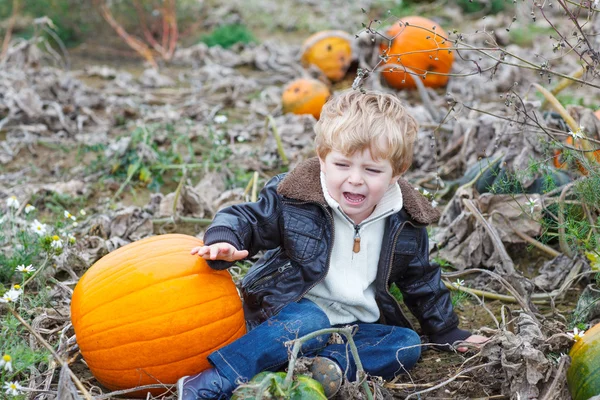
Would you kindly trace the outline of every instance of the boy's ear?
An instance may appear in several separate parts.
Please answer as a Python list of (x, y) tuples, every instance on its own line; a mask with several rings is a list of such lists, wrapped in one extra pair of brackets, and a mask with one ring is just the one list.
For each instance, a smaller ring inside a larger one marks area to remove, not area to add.
[(325, 161), (319, 157), (318, 157), (320, 165), (320, 168), (321, 172), (325, 172)]

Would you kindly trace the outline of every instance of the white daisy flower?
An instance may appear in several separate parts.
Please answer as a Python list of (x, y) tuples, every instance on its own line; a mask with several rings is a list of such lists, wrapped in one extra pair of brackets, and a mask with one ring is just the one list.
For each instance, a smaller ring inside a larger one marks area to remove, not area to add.
[(5, 371), (12, 372), (12, 359), (10, 355), (6, 354), (4, 354), (4, 355), (0, 360), (0, 369), (4, 369)]
[(216, 115), (213, 120), (214, 122), (218, 124), (222, 124), (226, 122), (227, 122), (228, 119), (227, 116), (223, 115)]
[(81, 216), (85, 216), (86, 215), (86, 211), (83, 209), (82, 208), (79, 212), (79, 213)]
[(0, 300), (1, 303), (13, 303), (17, 301), (22, 292), (21, 290), (11, 289), (4, 293), (4, 294)]
[(465, 282), (464, 280), (458, 279), (456, 281), (452, 283), (452, 285), (458, 288), (458, 287), (463, 286), (464, 286)]
[(12, 381), (14, 382), (7, 382), (4, 384), (5, 394), (16, 396), (20, 394), (22, 389), (22, 386), (16, 381)]
[(74, 221), (76, 220), (76, 217), (71, 214), (71, 213), (66, 210), (64, 212), (64, 217), (68, 219), (70, 219)]
[(35, 272), (36, 269), (33, 266), (32, 268), (32, 264), (31, 264), (27, 266), (23, 265), (19, 265), (16, 267), (16, 271), (19, 272), (23, 272), (21, 273), (27, 274)]
[(33, 205), (29, 204), (28, 203), (24, 209), (24, 211), (27, 215), (28, 214), (36, 209)]
[(572, 339), (576, 341), (582, 339), (585, 333), (584, 329), (580, 331), (576, 326), (573, 330), (573, 332), (567, 332), (567, 335)]
[(59, 249), (63, 248), (63, 243), (59, 236), (55, 235), (52, 237), (51, 247), (55, 249)]
[(31, 225), (30, 229), (32, 230), (40, 236), (42, 236), (46, 234), (47, 229), (47, 225), (45, 224), (40, 223), (36, 218)]
[(538, 200), (539, 199), (530, 198), (527, 203), (527, 204), (530, 208), (530, 213), (533, 214), (535, 210)]
[(13, 195), (6, 199), (6, 205), (10, 208), (18, 209), (20, 206), (20, 204), (17, 198)]
[(585, 138), (585, 135), (583, 134), (584, 130), (585, 129), (581, 126), (574, 132), (570, 130), (569, 129), (569, 133), (573, 138), (574, 139), (581, 139)]

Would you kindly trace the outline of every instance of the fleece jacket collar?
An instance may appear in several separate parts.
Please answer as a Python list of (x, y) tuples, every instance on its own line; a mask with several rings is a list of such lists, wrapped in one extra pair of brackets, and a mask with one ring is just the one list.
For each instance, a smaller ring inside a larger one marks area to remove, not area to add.
[[(284, 196), (302, 201), (308, 201), (328, 205), (321, 188), (320, 172), (320, 165), (317, 156), (301, 162), (296, 168), (286, 175), (277, 188), (278, 193)], [(439, 219), (440, 215), (439, 211), (432, 207), (428, 200), (412, 187), (409, 182), (402, 178), (397, 181), (402, 195), (404, 210), (417, 222), (423, 224), (430, 224), (435, 222)]]

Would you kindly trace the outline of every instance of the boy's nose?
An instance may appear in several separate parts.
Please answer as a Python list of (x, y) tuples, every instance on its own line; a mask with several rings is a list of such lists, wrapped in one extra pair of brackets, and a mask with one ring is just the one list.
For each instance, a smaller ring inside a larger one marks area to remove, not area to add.
[(353, 173), (349, 175), (348, 182), (353, 185), (360, 185), (364, 183), (364, 181), (362, 175), (359, 173)]

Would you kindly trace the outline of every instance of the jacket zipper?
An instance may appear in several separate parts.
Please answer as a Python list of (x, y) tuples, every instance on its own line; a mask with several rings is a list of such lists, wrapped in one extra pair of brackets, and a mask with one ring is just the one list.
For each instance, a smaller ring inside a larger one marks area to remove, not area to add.
[(285, 264), (277, 268), (277, 270), (270, 273), (260, 278), (254, 282), (253, 282), (252, 286), (249, 287), (248, 290), (251, 290), (259, 286), (266, 281), (270, 279), (277, 273), (281, 274), (287, 270), (292, 267), (290, 262)]
[[(361, 224), (355, 224), (341, 209), (339, 206), (338, 209), (345, 219), (353, 225), (355, 231), (354, 236), (353, 249), (353, 253), (357, 253), (360, 252), (360, 241), (361, 243), (360, 230), (363, 226), (361, 222)], [(395, 212), (391, 210), (371, 220), (367, 221), (367, 224), (377, 221), (381, 219), (385, 218)]]
[[(390, 253), (387, 275), (384, 284), (387, 295), (393, 300), (396, 308), (405, 319), (411, 329), (416, 331), (414, 326), (407, 317), (389, 290), (389, 279), (391, 275), (392, 260), (392, 256)], [(330, 260), (333, 247), (331, 245), (327, 256), (326, 269), (322, 277), (311, 285), (294, 300), (295, 301), (304, 297), (304, 295), (310, 291), (314, 287), (325, 279), (329, 270), (330, 264)], [(332, 228), (332, 244), (335, 238), (335, 227), (332, 213), (323, 205), (319, 203), (307, 201), (302, 202), (283, 202), (289, 204), (316, 204), (322, 208), (327, 216)], [(394, 236), (394, 240), (391, 249), (395, 248), (398, 237), (404, 226), (409, 221), (404, 221)], [(411, 223), (411, 225), (416, 226)]]
[[(300, 299), (314, 287), (323, 281), (327, 275), (329, 270), (331, 257), (333, 246), (329, 246), (329, 249), (326, 262), (326, 268), (322, 277), (311, 285), (302, 293), (293, 301), (296, 301)], [(327, 216), (332, 228), (332, 243), (334, 242), (335, 236), (335, 227), (332, 214), (324, 205), (320, 203), (307, 201), (299, 202), (289, 202), (284, 201), (284, 203), (297, 205), (300, 204), (316, 204), (322, 208)]]
[[(417, 331), (412, 323), (406, 316), (404, 312), (398, 303), (398, 302), (391, 293), (389, 289), (389, 280), (391, 275), (393, 254), (393, 249), (395, 248), (399, 235), (403, 229), (406, 224), (411, 222), (404, 221), (396, 233), (393, 240), (389, 258), (389, 263), (387, 269), (387, 275), (384, 284), (386, 292), (388, 295), (394, 302), (396, 308), (408, 323), (411, 330)], [(411, 225), (416, 226), (411, 223)]]

